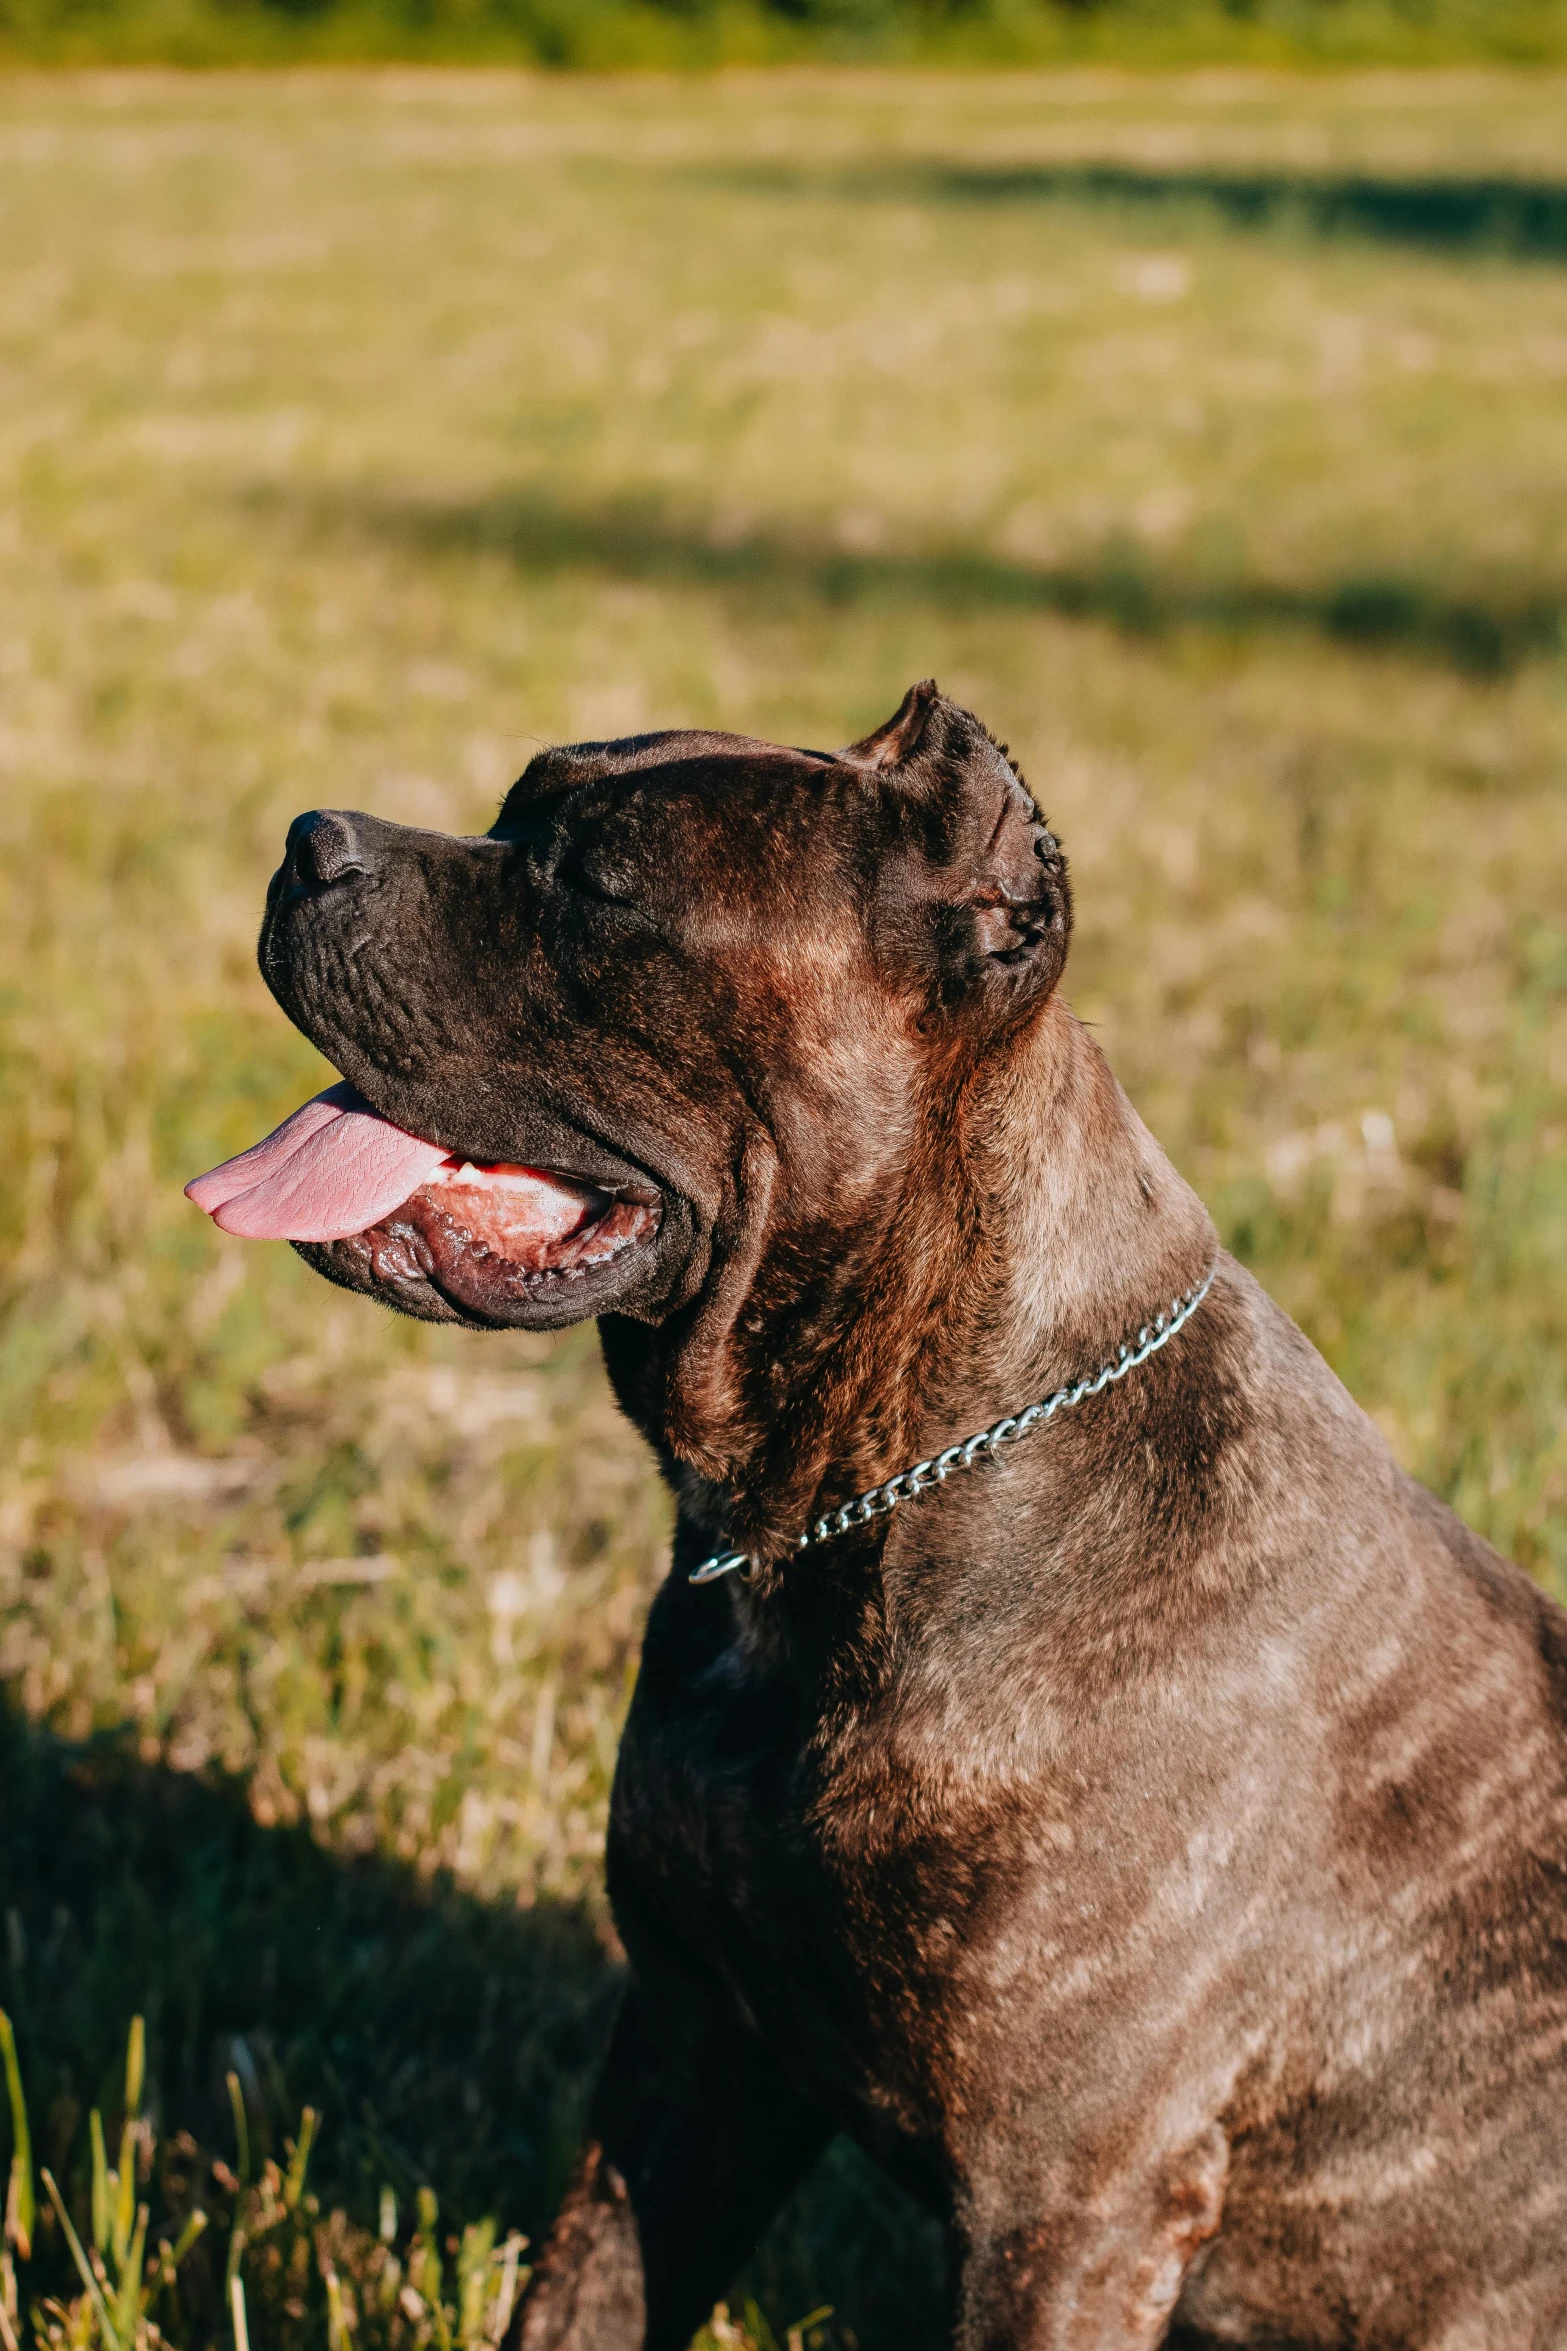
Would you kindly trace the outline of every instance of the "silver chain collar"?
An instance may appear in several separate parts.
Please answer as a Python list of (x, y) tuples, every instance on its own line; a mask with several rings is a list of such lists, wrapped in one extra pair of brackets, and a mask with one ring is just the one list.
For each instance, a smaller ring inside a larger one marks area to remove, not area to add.
[[(810, 1530), (800, 1535), (796, 1547), (800, 1551), (835, 1539), (943, 1484), (955, 1471), (972, 1469), (978, 1461), (1024, 1439), (1060, 1411), (1082, 1403), (1139, 1367), (1176, 1335), (1205, 1299), (1217, 1272), (1217, 1262), (1201, 1282), (1137, 1332), (1135, 1342), (1122, 1344), (1116, 1357), (1091, 1376), (1061, 1388), (1048, 1397), (915, 1465), (817, 1520)], [(747, 1553), (732, 1551), (714, 1554), (692, 1571), (687, 1581), (694, 1585), (705, 1585), (754, 1564)]]

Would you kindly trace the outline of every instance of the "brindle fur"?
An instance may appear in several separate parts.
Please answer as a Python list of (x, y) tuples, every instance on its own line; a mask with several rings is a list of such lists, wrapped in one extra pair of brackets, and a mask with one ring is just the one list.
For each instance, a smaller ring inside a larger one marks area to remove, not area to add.
[[(517, 1321), (599, 1316), (610, 1378), (680, 1499), (673, 1572), (654, 1602), (613, 1793), (607, 1871), (632, 1977), (582, 2163), (524, 2311), (522, 2351), (677, 2351), (831, 2131), (848, 2130), (950, 2221), (959, 2255), (953, 2326), (963, 2351), (1209, 2345), (1499, 2351), (1567, 2342), (1564, 1615), (1408, 1477), (1307, 1341), (1232, 1259), (1056, 992), (1071, 916), (1061, 855), (999, 748), (928, 684), (876, 735), (835, 758), (715, 735), (653, 736), (536, 759), (483, 842), (351, 820), (362, 866), (320, 888), (284, 867), (263, 933), (263, 968), (287, 1010), (387, 1116), (474, 1157), (544, 1163), (661, 1206), (657, 1243)], [(1218, 1258), (1216, 1283), (1195, 1320), (1145, 1368), (980, 1472), (843, 1541), (791, 1557), (792, 1533), (821, 1510), (1100, 1362)], [(752, 1578), (693, 1590), (688, 1568), (731, 1536), (760, 1561)], [(344, 1245), (304, 1251), (334, 1279), (367, 1283)], [(406, 1292), (408, 1311), (466, 1319), (434, 1293)]]

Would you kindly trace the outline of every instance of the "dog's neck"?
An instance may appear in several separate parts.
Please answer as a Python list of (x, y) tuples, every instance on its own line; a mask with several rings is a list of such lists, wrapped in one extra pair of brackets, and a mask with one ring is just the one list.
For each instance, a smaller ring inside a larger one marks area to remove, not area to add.
[[(812, 1282), (810, 1296), (758, 1309), (770, 1285), (760, 1279), (784, 1214), (771, 1197), (752, 1201), (749, 1278), (723, 1308), (721, 1338), (711, 1328), (724, 1275), (736, 1288), (742, 1253), (709, 1285), (708, 1330), (606, 1335), (606, 1353), (620, 1400), (660, 1450), (685, 1505), (705, 1532), (777, 1564), (812, 1517), (1110, 1359), (1120, 1342), (1202, 1277), (1218, 1245), (1207, 1213), (1138, 1119), (1089, 1034), (1057, 1000), (976, 1070), (931, 1072), (901, 1183), (885, 1193)], [(773, 1167), (755, 1153), (751, 1183), (776, 1188)]]
[(1202, 1278), (1219, 1244), (1207, 1211), (1155, 1141), (1120, 1088), (1096, 1042), (1063, 1004), (1053, 998), (1014, 1054), (987, 1078), (970, 1122), (964, 1174), (993, 1238), (995, 1281), (978, 1298), (977, 1324), (987, 1343), (986, 1377), (1012, 1382), (996, 1410), (1011, 1410), (1032, 1391), (1029, 1382), (1089, 1374), (1158, 1309)]

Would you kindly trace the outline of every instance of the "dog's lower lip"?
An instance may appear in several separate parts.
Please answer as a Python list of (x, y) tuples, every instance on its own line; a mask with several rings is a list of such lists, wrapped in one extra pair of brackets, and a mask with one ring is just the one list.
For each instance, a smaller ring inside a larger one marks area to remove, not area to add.
[(453, 1160), (440, 1168), (413, 1196), (370, 1228), (335, 1245), (359, 1271), (363, 1285), (404, 1296), (421, 1289), (435, 1294), (462, 1317), (489, 1325), (515, 1320), (519, 1311), (609, 1273), (656, 1236), (661, 1218), (659, 1202), (573, 1184), (572, 1191), (585, 1205), (580, 1220), (551, 1238), (537, 1230), (520, 1238), (506, 1222), (506, 1193), (528, 1181), (547, 1181), (542, 1171), (485, 1169)]
[(372, 1264), (389, 1245), (404, 1259), (411, 1246), (421, 1274), (461, 1304), (466, 1293), (497, 1290), (535, 1292), (560, 1283), (580, 1281), (607, 1267), (657, 1228), (659, 1201), (624, 1186), (612, 1189), (567, 1170), (476, 1159), (452, 1152), (395, 1208), (347, 1238), (370, 1246)]

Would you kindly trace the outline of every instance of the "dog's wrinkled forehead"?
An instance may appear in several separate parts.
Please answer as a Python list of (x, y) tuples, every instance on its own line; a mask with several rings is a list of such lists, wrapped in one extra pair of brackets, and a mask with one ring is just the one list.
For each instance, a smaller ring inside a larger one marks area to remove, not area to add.
[(807, 804), (831, 790), (832, 779), (847, 777), (832, 754), (800, 750), (718, 733), (672, 732), (629, 738), (623, 741), (554, 747), (537, 755), (507, 796), (491, 833), (501, 839), (537, 834), (559, 817), (602, 818), (667, 799), (681, 801), (687, 825), (704, 802), (717, 814), (748, 804), (782, 807), (803, 794)]
[(834, 754), (782, 746), (759, 739), (706, 730), (664, 730), (615, 740), (549, 747), (537, 755), (508, 794), (495, 830), (499, 833), (525, 810), (595, 781), (657, 770), (676, 770), (712, 762), (800, 762), (819, 769), (837, 765)]
[(715, 918), (728, 928), (748, 914), (776, 923), (790, 911), (813, 926), (844, 916), (876, 863), (877, 812), (867, 799), (864, 779), (835, 756), (716, 733), (680, 732), (557, 748), (539, 755), (507, 796), (490, 836), (516, 849), (545, 897), (558, 889), (636, 909), (662, 923), (671, 938), (691, 930), (710, 942)]
[(671, 729), (616, 740), (550, 747), (537, 755), (508, 794), (491, 833), (495, 839), (541, 838), (552, 826), (601, 827), (618, 816), (643, 815), (661, 799), (680, 803), (680, 826), (687, 835), (702, 806), (728, 832), (732, 852), (760, 846), (759, 830), (747, 841), (746, 815), (777, 823), (785, 845), (816, 817), (839, 816), (860, 852), (916, 842), (938, 862), (962, 850), (964, 832), (977, 821), (988, 831), (995, 809), (1008, 803), (1037, 829), (1045, 856), (1056, 852), (1044, 818), (1007, 751), (971, 714), (948, 702), (929, 681), (911, 690), (893, 718), (861, 740), (834, 753), (716, 731)]
[[(935, 991), (950, 1007), (986, 974), (1014, 1005), (1058, 974), (1070, 923), (1070, 896), (1058, 844), (1008, 755), (977, 719), (926, 682), (912, 688), (890, 721), (835, 754), (726, 734), (682, 730), (544, 751), (509, 794), (491, 836), (521, 853), (542, 908), (574, 899), (588, 924), (581, 942), (617, 908), (701, 956), (744, 948), (763, 963), (804, 953), (809, 961), (866, 949), (883, 985)], [(574, 957), (578, 940), (559, 932), (555, 952)]]

